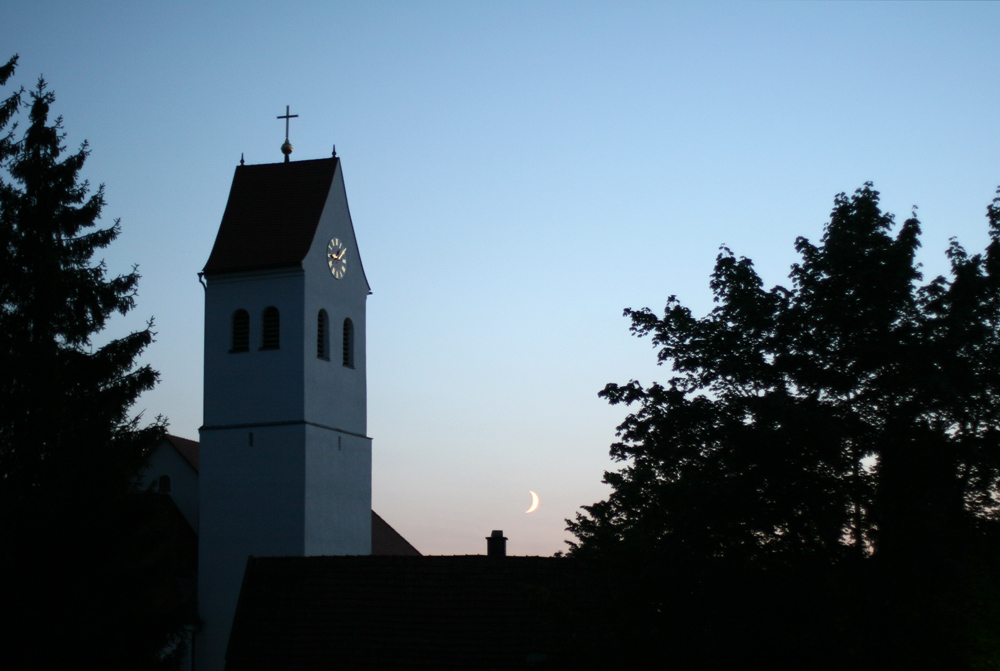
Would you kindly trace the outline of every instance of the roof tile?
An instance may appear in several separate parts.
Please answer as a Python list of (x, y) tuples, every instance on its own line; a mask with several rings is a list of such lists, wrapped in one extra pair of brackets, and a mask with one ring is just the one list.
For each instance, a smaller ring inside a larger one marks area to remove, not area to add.
[(535, 557), (434, 556), (426, 557), (345, 557), (251, 558), (248, 564), (227, 654), (227, 671), (249, 671), (278, 668), (313, 669), (521, 669), (558, 657), (561, 639), (553, 615), (575, 587), (576, 566), (572, 560)]
[(167, 434), (165, 434), (164, 439), (171, 444), (184, 459), (191, 465), (195, 472), (199, 472), (199, 442)]
[(237, 166), (229, 197), (217, 237), (204, 271), (206, 275), (296, 266), (301, 263), (311, 244), (330, 189), (339, 158), (322, 159), (272, 164)]

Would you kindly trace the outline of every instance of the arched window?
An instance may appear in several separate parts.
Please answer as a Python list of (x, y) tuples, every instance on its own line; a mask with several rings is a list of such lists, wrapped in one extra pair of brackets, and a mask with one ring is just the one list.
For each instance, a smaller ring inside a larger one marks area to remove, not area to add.
[(244, 352), (249, 350), (249, 315), (246, 310), (240, 309), (233, 313), (232, 320), (232, 329), (231, 352)]
[(317, 357), (321, 359), (329, 361), (329, 336), (328, 317), (325, 310), (320, 310), (318, 314), (317, 327)]
[(280, 318), (278, 308), (270, 306), (263, 311), (262, 328), (262, 345), (261, 349), (278, 349), (280, 344), (279, 333), (280, 335)]
[(343, 324), (343, 366), (354, 368), (354, 329), (351, 321), (348, 317)]

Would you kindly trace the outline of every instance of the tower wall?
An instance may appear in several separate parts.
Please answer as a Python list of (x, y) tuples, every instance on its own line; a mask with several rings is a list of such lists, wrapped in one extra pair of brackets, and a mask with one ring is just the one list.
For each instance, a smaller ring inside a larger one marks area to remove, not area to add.
[(201, 515), (199, 541), (199, 609), (203, 622), (196, 646), (196, 669), (222, 671), (228, 638), (248, 556), (302, 556), (305, 552), (305, 498), (303, 494), (306, 468), (305, 426), (299, 423), (287, 425), (202, 429), (200, 446), (200, 485)]
[(371, 553), (371, 482), (372, 446), (370, 438), (331, 430), (312, 425), (306, 425), (304, 525), (304, 555), (366, 555)]
[[(312, 243), (303, 261), (305, 310), (313, 326), (306, 335), (304, 366), (305, 416), (310, 422), (361, 435), (367, 435), (366, 358), (366, 304), (369, 288), (361, 263), (348, 205), (341, 171), (339, 167), (334, 174), (329, 194)], [(347, 244), (347, 273), (340, 279), (334, 279), (329, 272), (327, 261), (327, 245), (333, 237)], [(315, 321), (320, 309), (326, 309), (330, 319), (330, 362), (316, 359)], [(344, 318), (350, 318), (354, 328), (354, 368), (343, 367), (342, 357), (342, 334)]]
[[(227, 642), (248, 557), (371, 553), (371, 439), (367, 437), (365, 309), (369, 289), (360, 260), (338, 159), (310, 163), (239, 167), (213, 254), (218, 266), (206, 266), (204, 415), (200, 461), (199, 610), (204, 623), (195, 645), (197, 671), (223, 671)], [(287, 239), (304, 231), (302, 202), (318, 203), (301, 263), (288, 263)], [(263, 314), (270, 305), (280, 313), (279, 348), (263, 349)], [(347, 272), (338, 279), (331, 274), (326, 250), (334, 237), (346, 245)], [(249, 346), (242, 352), (233, 351), (233, 315), (239, 309), (249, 313)], [(353, 365), (345, 365), (343, 354), (343, 320), (350, 319), (353, 329)], [(286, 179), (292, 169), (311, 181), (327, 169), (324, 194), (316, 192), (317, 181), (304, 184)], [(326, 357), (319, 351), (318, 315), (321, 309), (328, 315)], [(284, 266), (267, 269), (268, 250), (257, 243), (267, 238)], [(272, 189), (265, 178), (272, 175), (281, 186)], [(238, 265), (251, 257), (259, 266)], [(256, 235), (242, 235), (244, 225)]]
[[(204, 361), (204, 427), (260, 424), (304, 420), (303, 360), (304, 332), (303, 295), (305, 279), (301, 269), (237, 274), (209, 279), (206, 291)], [(279, 349), (262, 350), (263, 312), (269, 305), (279, 309)], [(232, 352), (232, 321), (234, 313), (242, 308), (249, 313), (249, 349), (244, 352)]]

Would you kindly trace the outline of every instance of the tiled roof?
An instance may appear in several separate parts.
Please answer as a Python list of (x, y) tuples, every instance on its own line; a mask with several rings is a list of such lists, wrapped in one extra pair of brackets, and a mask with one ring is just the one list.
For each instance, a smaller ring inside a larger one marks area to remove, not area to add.
[(193, 468), (197, 473), (199, 470), (199, 442), (167, 434), (163, 437), (169, 442)]
[(204, 269), (206, 275), (284, 267), (299, 265), (308, 251), (329, 192), (338, 158), (323, 159), (271, 164), (237, 166), (229, 198), (212, 252)]
[(420, 552), (376, 513), (372, 510), (371, 545), (371, 555), (421, 556)]
[(574, 586), (577, 565), (570, 559), (527, 557), (441, 556), (413, 557), (348, 556), (342, 557), (250, 558), (231, 634), (226, 671), (251, 671), (281, 668), (308, 670), (317, 669), (521, 669), (547, 665), (560, 654), (560, 611)]

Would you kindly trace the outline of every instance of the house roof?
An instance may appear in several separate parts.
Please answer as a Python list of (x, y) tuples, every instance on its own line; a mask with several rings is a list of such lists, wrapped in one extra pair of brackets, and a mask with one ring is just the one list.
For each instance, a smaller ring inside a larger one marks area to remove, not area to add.
[(311, 244), (328, 195), (339, 159), (333, 158), (258, 165), (241, 165), (236, 168), (230, 194), (216, 240), (204, 271), (205, 275), (295, 266), (300, 265)]
[(421, 556), (420, 552), (385, 521), (374, 511), (372, 511), (371, 542), (371, 555)]
[(418, 557), (342, 556), (257, 558), (249, 559), (229, 643), (226, 671), (252, 671), (277, 668), (314, 669), (521, 669), (544, 664), (559, 655), (561, 612), (574, 588), (577, 564), (570, 559), (531, 557), (439, 556)]
[(192, 467), (196, 473), (199, 471), (199, 442), (167, 434), (163, 438), (174, 447), (177, 451)]

